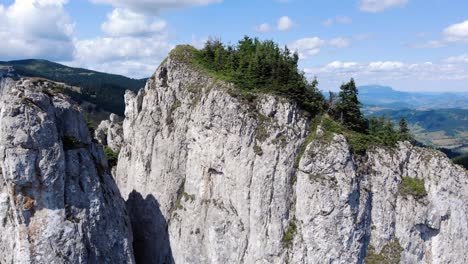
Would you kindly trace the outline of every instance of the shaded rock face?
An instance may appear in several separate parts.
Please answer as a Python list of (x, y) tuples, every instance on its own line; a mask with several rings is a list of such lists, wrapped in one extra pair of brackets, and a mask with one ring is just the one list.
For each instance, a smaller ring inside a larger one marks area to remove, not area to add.
[[(139, 93), (127, 92), (125, 119), (123, 125), (123, 143), (114, 177), (122, 194), (126, 198), (134, 233), (136, 258), (141, 263), (266, 263), (364, 263), (366, 259), (382, 259), (404, 263), (468, 263), (466, 251), (468, 247), (468, 176), (465, 170), (452, 164), (449, 159), (437, 152), (419, 148), (403, 143), (391, 149), (373, 148), (363, 157), (353, 156), (343, 135), (336, 135), (327, 140), (319, 126), (315, 140), (306, 141), (309, 121), (295, 105), (273, 96), (261, 95), (252, 101), (244, 100), (227, 84), (210, 78), (173, 57), (169, 57)], [(404, 176), (423, 180), (427, 195), (419, 198), (401, 192), (400, 187)]]
[(132, 237), (130, 226), (124, 203), (107, 167), (107, 161), (101, 147), (92, 142), (83, 116), (76, 107), (63, 95), (57, 85), (44, 81), (25, 79), (14, 81), (10, 79), (2, 79), (0, 90), (0, 238), (0, 263), (133, 263)]

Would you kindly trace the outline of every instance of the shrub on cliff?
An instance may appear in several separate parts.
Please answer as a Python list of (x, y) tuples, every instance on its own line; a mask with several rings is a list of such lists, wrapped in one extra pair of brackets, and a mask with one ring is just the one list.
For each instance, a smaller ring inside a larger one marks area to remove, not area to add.
[(113, 167), (113, 166), (117, 165), (118, 157), (119, 153), (112, 150), (110, 147), (106, 146), (104, 147), (104, 151), (106, 155), (108, 160), (109, 166)]
[(408, 177), (403, 177), (401, 183), (399, 187), (399, 193), (404, 196), (409, 195), (410, 195), (418, 199), (425, 197), (427, 194), (424, 183), (424, 181), (425, 180)]

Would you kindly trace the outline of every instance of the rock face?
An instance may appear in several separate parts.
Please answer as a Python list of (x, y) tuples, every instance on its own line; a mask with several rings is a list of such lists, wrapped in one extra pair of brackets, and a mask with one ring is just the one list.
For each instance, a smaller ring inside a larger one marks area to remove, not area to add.
[[(170, 56), (149, 80), (145, 88), (137, 94), (127, 91), (125, 119), (123, 123), (123, 143), (114, 177), (130, 212), (135, 241), (134, 245), (136, 260), (141, 263), (285, 263), (363, 263), (367, 257), (367, 263), (468, 263), (468, 175), (462, 168), (454, 165), (443, 154), (402, 143), (393, 148), (371, 148), (364, 157), (353, 155), (344, 137), (338, 134), (327, 140), (320, 126), (314, 137), (308, 136), (309, 119), (295, 105), (274, 96), (260, 95), (254, 100), (244, 98), (230, 85), (212, 78), (176, 56)], [(421, 196), (402, 191), (403, 179), (419, 179), (425, 192)]]
[(105, 145), (112, 149), (114, 152), (119, 152), (123, 142), (123, 137), (122, 122), (120, 117), (115, 114), (111, 114), (108, 120), (103, 120), (96, 129), (94, 137), (100, 144)]
[(0, 79), (0, 221), (0, 263), (134, 263), (130, 225), (125, 206), (116, 185), (108, 171), (106, 158), (101, 147), (92, 142), (82, 114), (78, 110), (65, 96), (61, 95), (60, 87), (52, 83), (35, 79), (24, 79), (17, 81), (10, 79)]

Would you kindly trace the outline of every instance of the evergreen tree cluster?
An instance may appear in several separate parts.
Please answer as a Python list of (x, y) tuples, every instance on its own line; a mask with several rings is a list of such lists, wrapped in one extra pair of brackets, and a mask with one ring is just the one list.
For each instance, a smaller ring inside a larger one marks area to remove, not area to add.
[(264, 41), (246, 36), (235, 45), (225, 45), (219, 40), (211, 39), (206, 42), (203, 49), (196, 51), (196, 59), (203, 67), (216, 75), (237, 85), (242, 91), (251, 92), (264, 92), (276, 94), (293, 100), (299, 103), (302, 108), (313, 115), (328, 113), (334, 120), (350, 131), (356, 132), (361, 135), (360, 142), (374, 143), (386, 145), (393, 145), (400, 140), (414, 141), (407, 126), (406, 120), (402, 119), (399, 129), (396, 129), (391, 121), (384, 118), (376, 118), (366, 119), (360, 110), (361, 104), (358, 99), (358, 90), (353, 79), (341, 86), (338, 94), (330, 92), (330, 96), (327, 102), (318, 88), (318, 83), (316, 79), (309, 81), (305, 78), (304, 73), (298, 70), (299, 57), (297, 52), (292, 52), (286, 47), (281, 49), (275, 42), (268, 40)]
[(358, 91), (353, 78), (348, 83), (344, 84), (340, 87), (340, 91), (338, 97), (339, 99), (336, 104), (334, 111), (334, 115), (336, 120), (337, 120), (347, 128), (351, 130), (363, 133), (367, 132), (367, 124), (366, 120), (360, 110), (361, 104), (358, 99)]
[(400, 120), (398, 129), (395, 128), (393, 123), (390, 120), (383, 117), (366, 119), (360, 110), (361, 104), (358, 99), (358, 91), (353, 78), (348, 83), (341, 85), (338, 96), (330, 92), (330, 98), (327, 104), (328, 106), (328, 111), (332, 117), (346, 128), (353, 131), (367, 135), (369, 140), (376, 143), (386, 145), (393, 145), (399, 141), (409, 141), (414, 143), (414, 139), (409, 129), (405, 117)]
[(224, 45), (220, 40), (210, 40), (206, 42), (205, 46), (198, 54), (198, 59), (205, 67), (223, 77), (236, 84), (244, 90), (254, 92), (267, 92), (277, 94), (298, 102), (306, 111), (316, 114), (322, 111), (324, 97), (317, 88), (318, 81), (308, 82), (304, 75), (304, 73), (298, 70), (298, 65), (299, 57), (296, 52), (292, 53), (287, 47), (281, 48), (271, 40), (261, 41), (256, 38), (251, 38), (246, 36), (235, 45)]

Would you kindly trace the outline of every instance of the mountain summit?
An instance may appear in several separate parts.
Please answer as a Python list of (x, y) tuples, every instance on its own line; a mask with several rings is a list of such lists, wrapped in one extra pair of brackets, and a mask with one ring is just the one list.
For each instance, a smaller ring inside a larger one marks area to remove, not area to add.
[(114, 176), (122, 194), (126, 197), (136, 241), (135, 248), (136, 260), (144, 262), (148, 258), (160, 263), (174, 261), (178, 263), (383, 263), (462, 263), (467, 261), (465, 252), (467, 238), (452, 238), (467, 233), (467, 173), (439, 152), (413, 146), (406, 142), (401, 142), (392, 147), (374, 146), (361, 153), (354, 152), (357, 138), (343, 136), (335, 123), (325, 116), (308, 117), (296, 104), (277, 96), (259, 93), (254, 99), (246, 100), (233, 85), (209, 75), (202, 69), (173, 54), (163, 63), (149, 80), (145, 88), (137, 93), (126, 92), (126, 117), (123, 123), (123, 142)]

